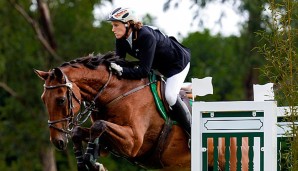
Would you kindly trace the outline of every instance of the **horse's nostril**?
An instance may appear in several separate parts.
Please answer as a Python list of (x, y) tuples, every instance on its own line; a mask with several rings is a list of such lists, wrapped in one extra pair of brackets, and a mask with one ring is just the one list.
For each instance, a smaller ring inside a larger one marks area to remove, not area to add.
[(55, 146), (58, 150), (64, 150), (66, 147), (67, 143), (65, 141), (61, 140), (55, 140), (53, 141), (52, 141)]
[(65, 144), (64, 141), (60, 140), (58, 140), (58, 145), (59, 149), (64, 149), (65, 148)]

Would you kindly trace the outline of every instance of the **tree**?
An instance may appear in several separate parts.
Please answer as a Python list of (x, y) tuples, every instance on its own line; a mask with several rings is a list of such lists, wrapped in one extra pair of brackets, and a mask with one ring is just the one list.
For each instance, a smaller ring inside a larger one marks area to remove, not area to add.
[(191, 52), (191, 63), (190, 72), (188, 76), (190, 78), (202, 78), (208, 76), (213, 77), (214, 95), (205, 97), (200, 97), (204, 100), (241, 100), (245, 99), (244, 89), (241, 83), (246, 71), (244, 67), (240, 67), (242, 64), (241, 51), (243, 44), (240, 38), (234, 36), (228, 37), (222, 37), (221, 35), (211, 36), (209, 31), (205, 30), (203, 33), (197, 32), (192, 33), (188, 35), (189, 36), (182, 41), (184, 45), (190, 48)]
[(298, 68), (298, 61), (297, 50), (298, 52), (297, 35), (298, 31), (297, 26), (297, 18), (298, 14), (297, 7), (298, 3), (297, 1), (287, 0), (278, 1), (270, 0), (268, 10), (270, 11), (268, 16), (269, 20), (266, 24), (268, 30), (261, 30), (258, 32), (259, 38), (263, 40), (264, 44), (256, 48), (259, 52), (266, 59), (266, 63), (262, 69), (263, 74), (275, 85), (275, 98), (280, 106), (289, 106), (290, 112), (286, 113), (287, 117), (284, 118), (284, 122), (288, 122), (290, 130), (286, 132), (287, 136), (292, 138), (282, 137), (286, 141), (281, 143), (283, 150), (281, 154), (282, 160), (281, 170), (298, 170), (298, 148), (297, 127), (296, 123), (298, 118), (297, 106), (298, 92), (297, 72)]
[(75, 166), (75, 159), (72, 153), (71, 144), (68, 150), (64, 152), (55, 152), (49, 140), (49, 132), (47, 126), (47, 115), (41, 100), (40, 96), (43, 90), (41, 80), (33, 73), (33, 68), (47, 70), (60, 65), (62, 61), (65, 61), (92, 53), (104, 52), (113, 50), (114, 38), (110, 30), (110, 25), (106, 23), (102, 23), (100, 27), (93, 27), (93, 6), (101, 1), (92, 1), (94, 4), (79, 0), (53, 1), (45, 1), (41, 0), (33, 1), (20, 1), (8, 0), (0, 2), (0, 34), (1, 38), (0, 47), (0, 105), (1, 103), (0, 128), (1, 139), (0, 146), (1, 153), (0, 156), (0, 170), (37, 170), (52, 171), (56, 169), (55, 161), (58, 169), (74, 170)]
[[(267, 1), (261, 0), (242, 0), (241, 4), (238, 8), (241, 13), (248, 12), (248, 20), (243, 26), (240, 37), (242, 39), (241, 44), (239, 51), (238, 57), (242, 57), (242, 67), (246, 69), (246, 74), (242, 75), (242, 85), (246, 93), (245, 98), (247, 100), (252, 100), (253, 96), (252, 87), (253, 84), (260, 83), (262, 80), (259, 79), (260, 74), (259, 69), (264, 63), (264, 61), (257, 52), (253, 50), (256, 47), (261, 44), (261, 43), (256, 36), (256, 32), (262, 29), (264, 29), (263, 25), (264, 25), (263, 21), (264, 19), (262, 14), (263, 8)], [(215, 2), (215, 0), (193, 0), (193, 5), (189, 8), (194, 7), (199, 7), (194, 16), (194, 20), (199, 20), (199, 15), (200, 9), (205, 7), (209, 3)], [(166, 10), (171, 7), (172, 2), (176, 5), (180, 5), (177, 1), (171, 0), (167, 0), (164, 6), (165, 11)], [(222, 3), (230, 2), (236, 4), (236, 0), (221, 0)], [(205, 23), (198, 22), (201, 27)]]
[(46, 131), (46, 125), (40, 123), (42, 122), (46, 122), (46, 116), (40, 114), (44, 113), (41, 103), (36, 103), (37, 99), (39, 99), (39, 95), (36, 94), (36, 89), (42, 90), (37, 87), (36, 80), (32, 79), (32, 70), (33, 66), (42, 66), (43, 60), (40, 56), (44, 55), (44, 52), (35, 50), (41, 48), (39, 44), (34, 40), (35, 35), (33, 31), (23, 26), (27, 24), (23, 18), (20, 18), (18, 13), (12, 7), (8, 1), (0, 1), (1, 11), (1, 32), (0, 32), (2, 40), (0, 44), (1, 58), (1, 71), (0, 73), (2, 89), (0, 89), (1, 93), (1, 118), (0, 128), (2, 137), (1, 140), (1, 162), (0, 170), (21, 170), (26, 167), (29, 170), (33, 170), (37, 169), (41, 170), (42, 166), (37, 156), (41, 155), (40, 150), (48, 147), (48, 135)]

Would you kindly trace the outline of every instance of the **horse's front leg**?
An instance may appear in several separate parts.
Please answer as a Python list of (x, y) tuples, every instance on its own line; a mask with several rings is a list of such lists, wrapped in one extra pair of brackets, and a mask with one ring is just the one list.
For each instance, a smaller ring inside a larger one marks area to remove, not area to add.
[[(143, 141), (144, 130), (146, 130), (139, 126), (137, 130), (132, 128), (132, 126), (123, 126), (112, 123), (107, 121), (101, 120), (96, 120), (90, 128), (90, 140), (88, 143), (87, 151), (84, 156), (84, 161), (86, 165), (90, 168), (94, 166), (98, 166), (96, 162), (99, 150), (95, 150), (98, 146), (99, 140), (102, 141), (103, 139), (108, 140), (109, 146), (112, 146), (115, 150), (124, 155), (128, 157), (135, 157), (138, 153), (142, 145)], [(103, 135), (104, 133), (104, 137), (100, 137)]]
[(99, 147), (99, 137), (104, 133), (106, 129), (106, 125), (101, 123), (100, 121), (95, 121), (95, 123), (91, 126), (89, 134), (89, 141), (87, 147), (86, 153), (85, 153), (83, 158), (84, 162), (88, 167), (90, 169), (96, 171), (101, 170), (99, 169), (104, 168), (101, 166), (96, 162), (98, 158), (100, 150)]
[(76, 159), (77, 159), (77, 165), (78, 171), (88, 171), (88, 167), (85, 164), (83, 160), (83, 147), (82, 142), (85, 141), (85, 142), (89, 141), (89, 134), (90, 130), (88, 128), (84, 128), (77, 126), (72, 130), (71, 134), (71, 138), (73, 142), (74, 147), (73, 147)]
[(138, 130), (132, 130), (134, 129), (130, 126), (123, 126), (112, 123), (107, 121), (102, 120), (98, 120), (93, 123), (93, 124), (90, 129), (90, 144), (95, 143), (97, 143), (101, 136), (104, 134), (104, 138), (109, 141), (108, 143), (117, 151), (127, 156), (131, 157), (135, 157), (138, 153), (140, 148), (141, 148), (143, 141), (143, 134), (141, 126)]

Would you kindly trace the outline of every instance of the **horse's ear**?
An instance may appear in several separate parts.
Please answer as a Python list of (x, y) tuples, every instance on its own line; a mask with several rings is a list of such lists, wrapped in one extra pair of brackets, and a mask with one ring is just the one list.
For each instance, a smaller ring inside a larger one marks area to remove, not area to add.
[(63, 72), (60, 70), (62, 69), (56, 68), (54, 70), (53, 68), (54, 74), (55, 76), (58, 81), (62, 83), (66, 81), (65, 80)]
[(42, 71), (34, 69), (34, 71), (37, 75), (39, 77), (43, 80), (46, 80), (48, 78), (49, 74), (49, 72)]

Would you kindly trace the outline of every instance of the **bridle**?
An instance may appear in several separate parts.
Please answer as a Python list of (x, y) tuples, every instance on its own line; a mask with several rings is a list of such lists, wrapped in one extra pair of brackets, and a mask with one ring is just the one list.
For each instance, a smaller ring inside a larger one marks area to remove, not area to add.
[[(61, 84), (48, 86), (44, 84), (44, 88), (47, 89), (54, 89), (62, 87), (66, 87), (67, 89), (68, 110), (69, 112), (68, 117), (63, 118), (58, 120), (48, 120), (48, 126), (53, 128), (57, 130), (66, 134), (69, 134), (73, 127), (71, 129), (71, 125), (75, 125), (74, 120), (74, 114), (73, 110), (74, 106), (72, 100), (72, 96), (81, 106), (81, 102), (73, 92), (72, 88), (73, 88), (72, 84), (64, 73), (63, 72), (63, 76), (65, 77), (66, 82), (65, 84)], [(69, 121), (69, 123), (67, 127), (67, 129), (59, 128), (56, 126), (54, 125), (61, 122), (66, 122)]]
[[(61, 71), (65, 80), (65, 84), (61, 84), (48, 86), (44, 84), (44, 88), (47, 89), (53, 89), (62, 87), (66, 87), (67, 89), (68, 110), (69, 112), (68, 117), (63, 118), (58, 120), (48, 120), (48, 126), (53, 128), (68, 135), (69, 135), (73, 128), (76, 126), (83, 125), (81, 124), (85, 123), (93, 111), (98, 111), (96, 110), (95, 109), (95, 101), (104, 90), (106, 88), (110, 81), (112, 76), (112, 72), (110, 69), (109, 76), (109, 77), (106, 83), (102, 86), (97, 94), (93, 100), (89, 103), (84, 102), (82, 103), (73, 92), (73, 86), (71, 81), (69, 81), (68, 77)], [(73, 110), (74, 106), (72, 101), (72, 97), (73, 98), (78, 102), (81, 107), (81, 111), (75, 116)], [(61, 122), (69, 122), (66, 129), (62, 128), (58, 128), (58, 127), (54, 125)], [(85, 109), (82, 111), (83, 107)]]

